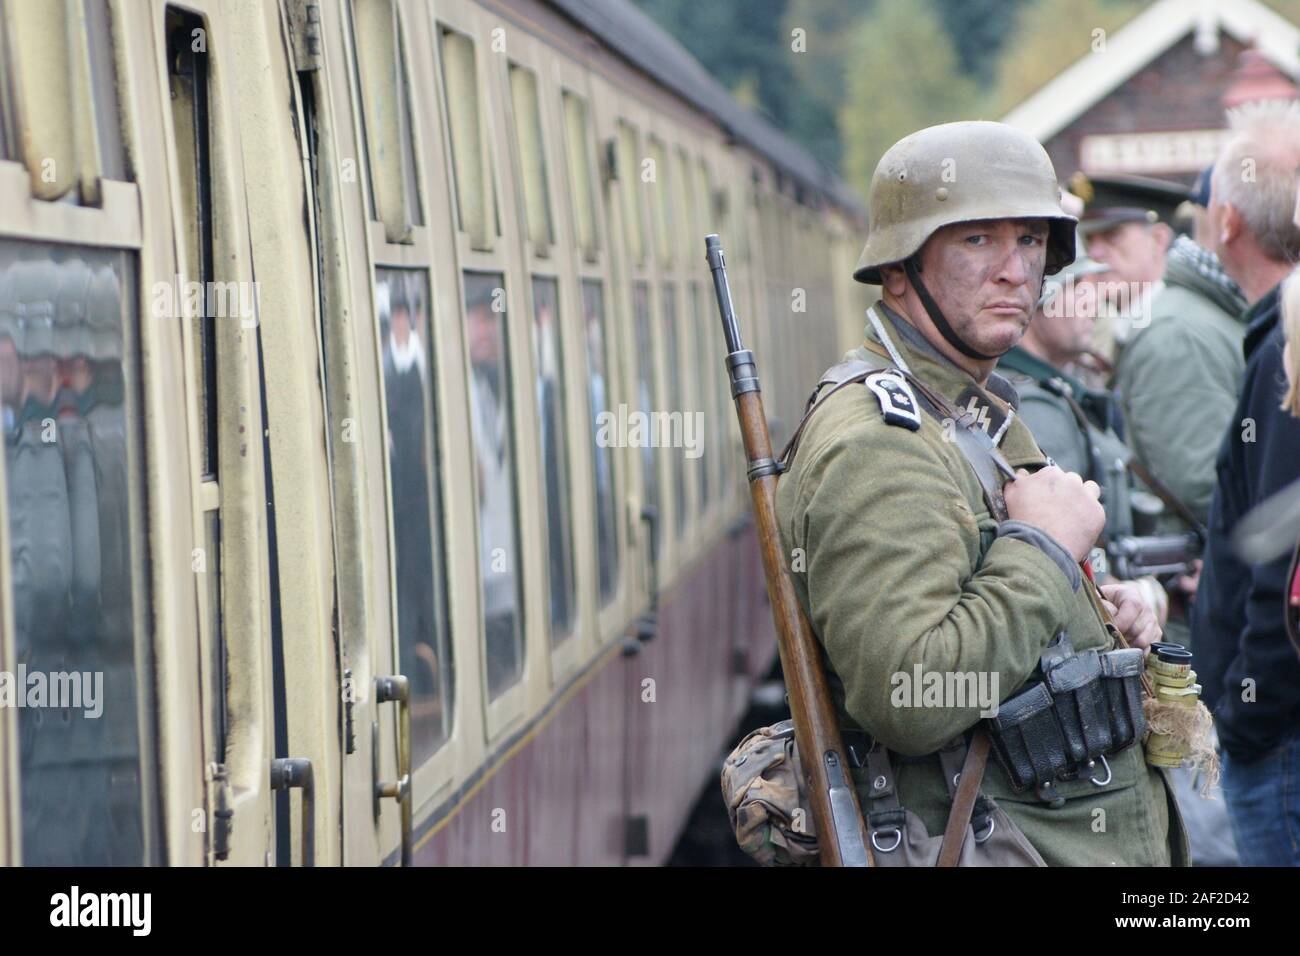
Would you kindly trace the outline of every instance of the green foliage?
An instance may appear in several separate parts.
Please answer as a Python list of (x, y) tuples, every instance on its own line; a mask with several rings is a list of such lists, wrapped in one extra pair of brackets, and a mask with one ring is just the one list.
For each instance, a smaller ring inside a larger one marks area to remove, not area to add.
[(1039, 0), (1025, 9), (1005, 47), (1006, 53), (999, 65), (996, 81), (985, 105), (985, 111), (992, 118), (999, 117), (1036, 92), (1068, 66), (1098, 48), (1102, 48), (1108, 37), (1146, 5), (1146, 0)]
[(983, 86), (989, 85), (994, 78), (999, 61), (1006, 51), (1006, 41), (1028, 0), (933, 0), (936, 13), (953, 42), (961, 70), (972, 76)]
[(795, 81), (788, 43), (782, 43), (776, 33), (787, 8), (788, 0), (747, 0), (743, 3), (719, 2), (700, 2), (696, 0), (633, 0), (637, 6), (666, 30), (708, 69), (714, 78), (734, 94), (738, 92), (757, 97), (753, 105), (782, 129), (790, 129), (792, 117), (800, 108), (798, 87)]
[(961, 73), (951, 39), (938, 18), (931, 0), (912, 0), (908, 3), (886, 2), (877, 7), (876, 15), (862, 22), (854, 36), (847, 96), (839, 116), (844, 143), (844, 174), (847, 181), (865, 195), (877, 161), (887, 148), (907, 133), (926, 126), (969, 117), (978, 102), (978, 88), (972, 78)]
[[(879, 155), (902, 135), (925, 126), (956, 119), (999, 118), (1042, 87), (1072, 63), (1091, 52), (1102, 30), (1107, 38), (1153, 0), (633, 0), (674, 36), (741, 102), (756, 107), (787, 134), (865, 193)], [(1300, 0), (1261, 0), (1292, 22), (1300, 23)]]
[(870, 16), (874, 7), (873, 3), (828, 3), (824, 0), (789, 0), (780, 38), (792, 61), (794, 77), (798, 84), (798, 108), (794, 112), (788, 132), (823, 162), (837, 170), (841, 164), (841, 139), (837, 116), (842, 106), (848, 82), (849, 64), (853, 48), (853, 36), (858, 24)]

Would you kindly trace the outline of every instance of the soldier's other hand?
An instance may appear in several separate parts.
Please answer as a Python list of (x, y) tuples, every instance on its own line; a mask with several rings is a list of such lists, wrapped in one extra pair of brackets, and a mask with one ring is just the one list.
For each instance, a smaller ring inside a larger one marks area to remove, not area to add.
[(1156, 613), (1143, 598), (1142, 590), (1133, 582), (1123, 581), (1103, 585), (1099, 588), (1105, 605), (1116, 625), (1131, 647), (1140, 647), (1146, 654), (1152, 642), (1159, 640), (1162, 632)]
[(1193, 563), (1193, 567), (1190, 573), (1178, 576), (1174, 582), (1176, 589), (1186, 597), (1194, 598), (1198, 588), (1203, 564), (1203, 559), (1197, 558)]
[(1104, 525), (1105, 513), (1099, 501), (1101, 490), (1095, 482), (1083, 480), (1077, 473), (1065, 472), (1055, 465), (1049, 465), (1032, 474), (1023, 469), (1017, 471), (1016, 480), (1005, 483), (1003, 491), (1009, 517), (1037, 527), (1055, 539), (1079, 562), (1087, 556)]

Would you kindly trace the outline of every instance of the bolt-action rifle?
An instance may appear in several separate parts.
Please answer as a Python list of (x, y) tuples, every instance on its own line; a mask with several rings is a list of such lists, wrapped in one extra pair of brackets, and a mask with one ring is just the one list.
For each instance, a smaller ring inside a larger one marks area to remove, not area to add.
[(782, 467), (774, 460), (753, 353), (743, 347), (733, 306), (719, 236), (706, 235), (706, 256), (711, 270), (727, 349), (725, 361), (748, 462), (747, 473), (767, 588), (774, 619), (799, 754), (817, 757), (801, 759), (817, 829), (822, 864), (826, 866), (870, 866), (864, 822), (850, 774), (816, 639), (796, 596), (784, 564), (775, 511), (776, 481)]

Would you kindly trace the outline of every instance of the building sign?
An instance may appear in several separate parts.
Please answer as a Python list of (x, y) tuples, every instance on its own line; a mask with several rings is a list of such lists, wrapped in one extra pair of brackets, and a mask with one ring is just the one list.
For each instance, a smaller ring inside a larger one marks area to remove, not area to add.
[(1121, 134), (1100, 134), (1084, 136), (1080, 142), (1080, 167), (1088, 175), (1127, 174), (1160, 174), (1198, 172), (1211, 164), (1216, 158), (1228, 135), (1228, 131), (1220, 129)]

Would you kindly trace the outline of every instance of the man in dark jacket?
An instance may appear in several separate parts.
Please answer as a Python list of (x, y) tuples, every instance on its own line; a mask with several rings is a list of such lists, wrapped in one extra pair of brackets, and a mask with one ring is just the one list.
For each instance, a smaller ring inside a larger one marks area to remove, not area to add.
[(1300, 230), (1292, 220), (1300, 161), (1300, 104), (1268, 103), (1245, 108), (1230, 115), (1233, 135), (1216, 165), (1209, 213), (1214, 250), (1249, 302), (1244, 343), (1246, 366), (1240, 398), (1216, 459), (1217, 481), (1209, 512), (1209, 542), (1191, 625), (1204, 699), (1216, 712), (1219, 739), (1224, 753), (1224, 789), (1239, 852), (1245, 865), (1300, 865), (1300, 804), (1286, 796), (1300, 788), (1300, 661), (1285, 632), (1283, 598), (1288, 558), (1255, 565), (1244, 564), (1233, 551), (1228, 538), (1239, 519), (1252, 507), (1300, 477), (1300, 422), (1280, 409), (1285, 378), (1282, 366), (1283, 339), (1279, 321), (1279, 286), (1300, 256)]

